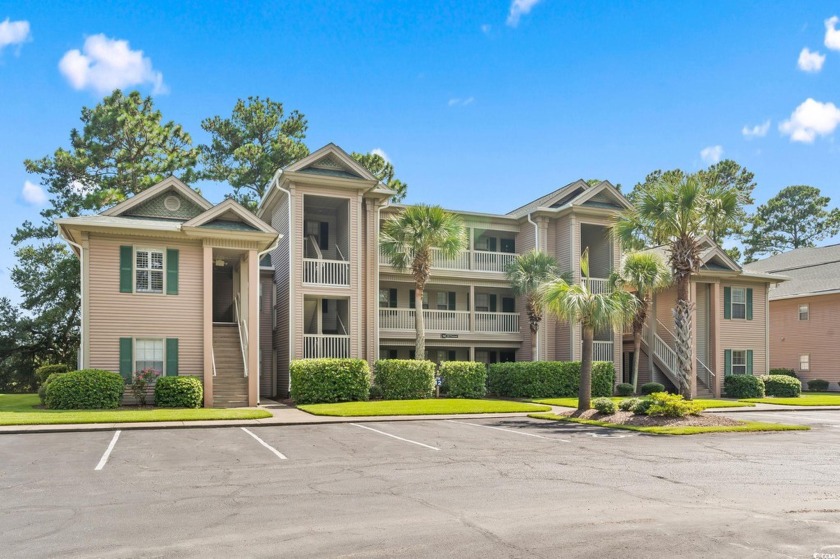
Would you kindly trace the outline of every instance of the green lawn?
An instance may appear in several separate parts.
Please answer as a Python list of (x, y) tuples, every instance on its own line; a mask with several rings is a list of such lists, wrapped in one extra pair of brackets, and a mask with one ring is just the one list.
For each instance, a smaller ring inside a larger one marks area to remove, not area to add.
[(51, 410), (35, 408), (40, 404), (37, 394), (0, 394), (0, 425), (70, 424), (147, 422), (215, 420), (254, 419), (272, 417), (269, 411), (251, 408), (200, 408), (196, 409), (168, 408), (99, 410)]
[(495, 413), (528, 412), (548, 411), (550, 407), (513, 401), (469, 399), (421, 399), (419, 400), (387, 400), (379, 401), (300, 405), (299, 409), (315, 415), (348, 417), (357, 416), (427, 415)]
[(840, 393), (836, 392), (803, 392), (800, 397), (790, 398), (769, 397), (752, 399), (748, 399), (740, 400), (744, 402), (765, 403), (769, 404), (788, 405), (811, 406), (840, 406)]
[[(717, 399), (695, 399), (694, 401), (703, 409), (727, 407), (754, 407), (752, 400), (748, 401), (725, 400)], [(577, 408), (578, 402), (578, 398), (573, 397), (569, 398), (560, 398), (538, 399), (532, 401), (543, 404), (573, 408)], [(613, 401), (618, 402), (629, 397), (610, 397)]]
[(810, 430), (809, 426), (746, 421), (738, 425), (722, 426), (640, 426), (616, 424), (602, 421), (578, 418), (574, 418), (543, 413), (528, 414), (532, 418), (557, 421), (565, 421), (602, 427), (635, 431), (652, 434), (673, 435), (688, 435), (721, 432), (755, 432), (801, 430)]

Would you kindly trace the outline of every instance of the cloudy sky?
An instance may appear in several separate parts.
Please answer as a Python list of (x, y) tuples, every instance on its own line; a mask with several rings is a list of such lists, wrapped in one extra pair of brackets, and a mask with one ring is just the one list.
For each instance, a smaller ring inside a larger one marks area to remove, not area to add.
[[(333, 140), (349, 151), (381, 150), (395, 164), (400, 178), (409, 184), (409, 202), (436, 202), (455, 209), (504, 212), (577, 178), (605, 178), (629, 187), (655, 168), (697, 169), (723, 158), (733, 158), (756, 173), (760, 202), (789, 184), (811, 184), (839, 200), (837, 129), (840, 117), (840, 4), (820, 1), (794, 2), (563, 2), (556, 0), (501, 0), (478, 2), (357, 1), (247, 2), (98, 2), (79, 0), (59, 8), (52, 3), (0, 0), (0, 183), (0, 295), (14, 296), (7, 273), (14, 260), (7, 240), (21, 220), (34, 218), (46, 200), (37, 176), (26, 175), (21, 161), (49, 154), (67, 143), (82, 106), (94, 104), (115, 87), (135, 88), (153, 97), (166, 118), (182, 123), (198, 143), (206, 139), (198, 124), (204, 117), (228, 113), (239, 96), (266, 95), (309, 117), (308, 145), (313, 149)], [(202, 185), (209, 199), (220, 200), (225, 191), (224, 185)]]

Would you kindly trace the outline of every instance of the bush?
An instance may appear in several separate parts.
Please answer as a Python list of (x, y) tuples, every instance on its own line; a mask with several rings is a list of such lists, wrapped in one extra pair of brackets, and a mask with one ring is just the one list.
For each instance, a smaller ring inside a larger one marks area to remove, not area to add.
[(651, 416), (669, 417), (676, 418), (699, 414), (700, 408), (696, 403), (684, 399), (682, 395), (672, 394), (664, 392), (658, 392), (650, 395), (647, 399), (649, 402), (645, 411), (646, 415)]
[(765, 387), (765, 392), (767, 396), (784, 397), (799, 397), (801, 392), (801, 382), (797, 379), (790, 376), (782, 375), (766, 375), (760, 377)]
[(616, 386), (615, 392), (617, 396), (632, 396), (634, 393), (634, 385), (627, 383), (621, 383)]
[(45, 391), (45, 403), (48, 408), (55, 409), (112, 409), (120, 406), (125, 385), (124, 380), (118, 373), (103, 370), (91, 369), (86, 369), (54, 375), (47, 379), (47, 387)]
[(649, 407), (652, 405), (653, 401), (648, 397), (640, 399), (636, 399), (636, 403), (632, 409), (632, 412), (637, 415), (647, 415)]
[(772, 376), (778, 375), (782, 375), (796, 378), (797, 376), (793, 369), (787, 368), (771, 368), (768, 374)]
[(593, 408), (602, 414), (609, 415), (615, 414), (617, 409), (615, 402), (609, 398), (605, 397), (599, 397), (594, 400), (592, 404)]
[(454, 398), (482, 398), (486, 395), (487, 368), (483, 363), (477, 362), (448, 361), (440, 364), (440, 375), (447, 386), (448, 396)]
[(760, 378), (752, 375), (731, 375), (724, 378), (724, 392), (727, 396), (738, 399), (749, 398), (763, 398), (765, 395), (765, 389), (764, 384)]
[(625, 411), (632, 411), (635, 407), (641, 400), (638, 398), (630, 398), (620, 401), (618, 406), (620, 410)]
[(366, 361), (359, 359), (331, 359), (310, 359), (293, 361), (290, 368), (291, 382), (291, 397), (297, 404), (330, 403), (349, 401), (365, 401), (369, 398), (371, 383), (371, 375), (369, 367)]
[(70, 371), (70, 367), (65, 364), (47, 364), (49, 365), (44, 365), (36, 369), (34, 374), (39, 385), (43, 385), (52, 374), (58, 374), (65, 373)]
[(203, 384), (197, 377), (189, 376), (167, 376), (158, 378), (155, 384), (154, 391), (155, 405), (159, 407), (176, 408), (198, 408), (202, 406), (203, 400)]
[[(488, 391), (492, 394), (503, 397), (526, 398), (574, 397), (578, 395), (580, 380), (580, 362), (509, 362), (492, 364), (488, 370)], [(594, 362), (592, 373), (592, 397), (606, 397), (612, 395), (615, 377), (613, 362)]]
[(435, 387), (435, 363), (425, 360), (409, 360), (389, 359), (377, 361), (375, 367), (375, 383), (381, 387), (384, 399), (389, 400), (414, 399), (428, 398), (433, 396)]
[(825, 380), (821, 379), (813, 379), (808, 381), (807, 382), (808, 390), (813, 391), (824, 391), (828, 390), (829, 382)]
[(52, 380), (60, 375), (68, 371), (52, 373), (49, 377), (47, 377), (38, 389), (38, 395), (42, 406), (46, 406), (46, 394), (47, 388), (49, 384)]
[(640, 391), (641, 395), (649, 395), (654, 393), (665, 392), (665, 388), (662, 384), (654, 382), (650, 382), (642, 385)]
[(381, 387), (373, 383), (370, 388), (369, 393), (369, 400), (381, 400), (383, 397), (383, 393)]

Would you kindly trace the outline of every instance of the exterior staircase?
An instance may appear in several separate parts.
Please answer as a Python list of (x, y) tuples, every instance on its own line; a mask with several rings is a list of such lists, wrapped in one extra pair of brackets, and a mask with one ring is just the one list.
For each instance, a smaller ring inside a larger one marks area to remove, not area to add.
[(213, 380), (213, 407), (246, 407), (248, 403), (248, 379), (244, 374), (244, 365), (238, 325), (234, 323), (213, 323), (213, 349), (215, 364), (215, 376)]
[[(649, 331), (649, 326), (646, 325), (642, 338), (642, 348), (645, 353), (652, 354), (654, 366), (678, 389), (680, 385), (680, 373), (677, 367), (677, 352), (654, 331), (653, 336), (653, 348), (649, 347), (648, 341)], [(697, 384), (695, 398), (714, 398), (713, 386), (715, 374), (704, 364), (698, 358), (695, 367), (697, 371)]]

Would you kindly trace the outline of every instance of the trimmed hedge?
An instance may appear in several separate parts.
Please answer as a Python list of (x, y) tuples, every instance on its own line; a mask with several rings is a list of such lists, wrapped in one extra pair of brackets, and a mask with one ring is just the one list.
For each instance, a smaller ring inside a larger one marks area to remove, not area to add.
[(447, 387), (447, 395), (452, 398), (482, 398), (486, 395), (487, 368), (483, 363), (477, 362), (455, 361), (441, 362), (439, 373)]
[(44, 365), (36, 369), (34, 374), (39, 385), (43, 385), (51, 375), (56, 373), (60, 374), (69, 372), (71, 369), (67, 364), (49, 364), (48, 365)]
[(640, 388), (640, 393), (643, 395), (649, 395), (654, 393), (665, 392), (665, 388), (662, 384), (654, 382), (644, 383)]
[(155, 405), (159, 407), (176, 408), (201, 408), (203, 401), (203, 384), (198, 378), (190, 376), (166, 376), (158, 378), (155, 384), (154, 391)]
[(592, 407), (602, 414), (608, 415), (612, 415), (616, 413), (617, 407), (615, 403), (612, 399), (605, 397), (600, 397), (595, 399), (592, 403)]
[[(432, 361), (422, 360), (410, 360), (388, 359), (377, 361), (375, 365), (375, 383), (382, 388), (383, 399), (388, 400), (420, 399), (433, 397), (435, 387), (435, 365)], [(449, 389), (451, 394), (452, 388), (450, 384)]]
[(796, 375), (794, 369), (788, 368), (771, 368), (768, 373), (769, 375), (773, 376), (778, 375), (782, 375), (796, 378)]
[(114, 409), (120, 406), (125, 384), (124, 379), (117, 373), (103, 370), (91, 369), (85, 369), (55, 375), (48, 379), (47, 387), (45, 393), (45, 402), (47, 407), (53, 409)]
[(808, 391), (827, 391), (829, 386), (829, 382), (825, 380), (821, 379), (813, 379), (807, 381)]
[(634, 393), (634, 388), (633, 384), (627, 383), (620, 383), (615, 387), (615, 392), (617, 396), (632, 396)]
[(371, 375), (369, 367), (366, 361), (359, 359), (308, 359), (293, 361), (290, 366), (291, 382), (291, 397), (297, 404), (330, 403), (349, 401), (365, 401), (369, 399), (371, 383)]
[(730, 375), (725, 377), (724, 382), (724, 392), (727, 396), (738, 399), (749, 398), (761, 398), (765, 397), (765, 387), (764, 383), (759, 377), (751, 375)]
[(46, 394), (47, 388), (50, 382), (55, 378), (70, 371), (64, 371), (60, 372), (55, 372), (50, 375), (46, 379), (39, 387), (37, 393), (39, 397), (42, 406), (46, 406)]
[[(492, 394), (503, 397), (524, 398), (574, 397), (578, 395), (580, 380), (580, 362), (541, 362), (512, 362), (491, 364), (488, 370), (488, 391)], [(592, 370), (592, 397), (607, 397), (612, 395), (615, 377), (613, 362), (594, 362)]]
[(765, 393), (767, 396), (784, 397), (799, 397), (801, 393), (801, 382), (797, 379), (790, 376), (782, 375), (766, 375), (760, 377), (765, 387)]

